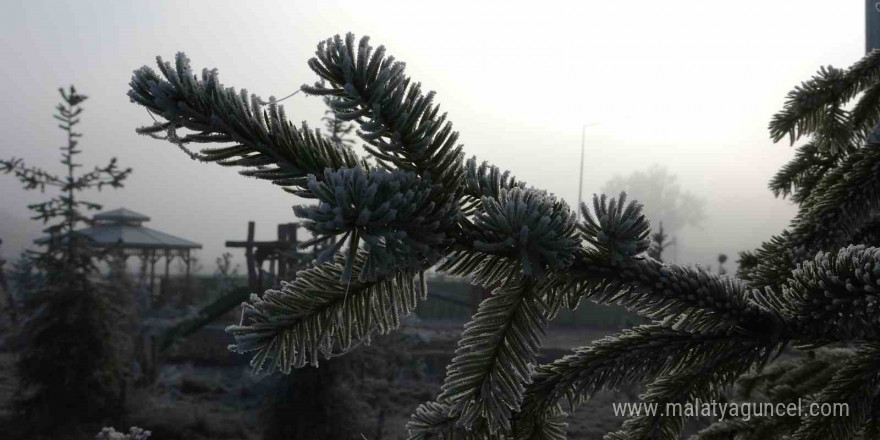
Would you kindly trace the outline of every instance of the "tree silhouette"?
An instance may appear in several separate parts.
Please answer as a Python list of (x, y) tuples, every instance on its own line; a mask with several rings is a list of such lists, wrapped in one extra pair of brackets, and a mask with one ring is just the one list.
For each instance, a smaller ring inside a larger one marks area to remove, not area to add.
[(675, 175), (670, 173), (666, 167), (655, 165), (646, 170), (634, 172), (627, 176), (616, 176), (609, 180), (602, 188), (602, 192), (608, 194), (616, 194), (623, 192), (636, 199), (645, 206), (645, 215), (654, 224), (662, 223), (667, 234), (674, 236), (683, 228), (687, 226), (700, 226), (705, 218), (705, 200), (698, 197), (692, 193), (682, 189)]

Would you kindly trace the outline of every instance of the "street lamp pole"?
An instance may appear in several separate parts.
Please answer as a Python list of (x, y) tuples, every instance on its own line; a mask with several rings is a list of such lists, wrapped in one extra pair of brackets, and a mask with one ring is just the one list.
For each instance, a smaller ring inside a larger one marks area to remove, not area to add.
[(585, 144), (585, 131), (587, 127), (599, 125), (601, 123), (582, 124), (582, 139), (581, 150), (580, 171), (579, 175), (578, 198), (578, 203), (576, 209), (575, 209), (577, 217), (578, 223), (580, 220), (580, 206), (582, 202), (582, 194), (583, 178), (584, 166)]
[(578, 203), (575, 209), (577, 213), (577, 221), (580, 222), (580, 208), (582, 201), (582, 191), (583, 173), (584, 165), (585, 143), (585, 133), (586, 125), (582, 125), (582, 142), (581, 149), (580, 170), (578, 192)]

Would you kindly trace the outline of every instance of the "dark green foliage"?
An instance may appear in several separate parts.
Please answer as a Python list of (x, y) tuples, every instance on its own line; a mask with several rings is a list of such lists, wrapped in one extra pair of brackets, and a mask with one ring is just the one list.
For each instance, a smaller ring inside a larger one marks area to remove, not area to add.
[[(756, 253), (741, 253), (740, 276), (758, 286), (778, 286), (788, 275), (793, 266), (813, 256), (817, 251), (834, 252), (839, 248), (854, 243), (874, 244), (871, 242), (855, 241), (851, 238), (866, 238), (875, 219), (874, 212), (878, 203), (878, 181), (874, 166), (878, 159), (878, 139), (870, 135), (878, 121), (876, 109), (880, 108), (877, 82), (880, 69), (880, 52), (874, 51), (848, 69), (822, 68), (818, 74), (789, 93), (784, 109), (776, 115), (770, 125), (771, 136), (776, 142), (789, 134), (792, 143), (804, 136), (810, 137), (798, 150), (795, 156), (774, 178), (770, 186), (776, 195), (791, 195), (801, 208), (789, 228), (762, 245)], [(855, 105), (852, 111), (845, 109), (854, 99)]]
[[(771, 186), (780, 195), (795, 194), (802, 208), (791, 227), (753, 253), (742, 253), (740, 279), (658, 261), (662, 246), (649, 255), (651, 231), (639, 203), (595, 195), (592, 210), (582, 205), (584, 219), (579, 225), (564, 202), (514, 179), (510, 173), (472, 158), (465, 163), (457, 135), (428, 94), (404, 74), (404, 64), (350, 34), (323, 41), (309, 64), (323, 82), (302, 90), (323, 97), (339, 120), (354, 122), (377, 166), (366, 163), (349, 150), (289, 125), (272, 99), (266, 112), (262, 101), (219, 88), (216, 72), (204, 73), (202, 82), (193, 79), (187, 59), (179, 54), (177, 71), (161, 63), (164, 80), (145, 67), (135, 72), (130, 97), (169, 121), (140, 131), (169, 130), (169, 139), (180, 145), (198, 140), (240, 144), (195, 154), (204, 161), (246, 157), (235, 164), (257, 167), (246, 174), (273, 180), (321, 203), (296, 210), (320, 236), (350, 236), (324, 257), (329, 261), (299, 272), (295, 281), (250, 298), (240, 324), (227, 329), (236, 337), (235, 351), (254, 351), (253, 366), (286, 371), (335, 356), (390, 330), (425, 297), (424, 282), (414, 279), (439, 260), (438, 271), (469, 278), (473, 283), (492, 292), (465, 328), (439, 397), (417, 408), (408, 427), (412, 439), (564, 439), (564, 411), (600, 391), (647, 381), (643, 400), (659, 404), (725, 397), (730, 386), (765, 391), (766, 398), (787, 401), (798, 395), (815, 402), (846, 401), (853, 410), (848, 417), (718, 424), (702, 432), (703, 438), (777, 438), (789, 433), (799, 440), (869, 438), (876, 426), (879, 368), (876, 343), (879, 317), (875, 295), (880, 250), (851, 242), (856, 237), (873, 240), (880, 199), (880, 132), (867, 136), (879, 116), (880, 55), (876, 51), (846, 71), (829, 68), (791, 94), (784, 110), (770, 123), (773, 138), (813, 136)], [(565, 308), (575, 308), (582, 299), (622, 306), (654, 322), (581, 348), (549, 365), (535, 366), (544, 327)], [(677, 439), (685, 420), (642, 416), (628, 420), (607, 439)], [(848, 356), (824, 357), (821, 365), (812, 361), (813, 350), (833, 343), (851, 346)], [(842, 106), (865, 91), (851, 113)], [(777, 356), (793, 345), (797, 351), (781, 362)], [(181, 138), (173, 130), (181, 127), (196, 131)], [(786, 375), (778, 365), (791, 365), (795, 371)]]
[(487, 423), (489, 431), (496, 431), (499, 427), (505, 431), (510, 429), (509, 419), (522, 400), (525, 390), (524, 383), (531, 373), (531, 366), (535, 363), (543, 331), (547, 324), (547, 312), (536, 295), (532, 283), (525, 281), (498, 290), (480, 305), (479, 311), (466, 326), (453, 359), (447, 368), (448, 373), (437, 401), (449, 406), (448, 413), (455, 413), (460, 427), (471, 429), (477, 424)]
[(20, 397), (16, 406), (33, 426), (50, 422), (50, 426), (59, 427), (69, 423), (87, 420), (99, 420), (119, 414), (124, 383), (123, 373), (126, 368), (118, 352), (121, 333), (110, 321), (114, 314), (106, 297), (110, 292), (100, 289), (81, 274), (68, 272), (52, 278), (45, 288), (33, 293), (40, 306), (32, 313), (22, 331), (26, 342), (16, 368), (21, 384)]
[(558, 201), (553, 196), (542, 191), (515, 187), (511, 189), (502, 189), (496, 198), (484, 196), (482, 208), (474, 217), (471, 235), (474, 247), (477, 251), (505, 255), (512, 259), (518, 259), (525, 276), (543, 278), (548, 270), (559, 270), (571, 265), (578, 246), (578, 240), (575, 217), (564, 202)]
[(788, 283), (784, 285), (779, 309), (799, 333), (820, 339), (824, 338), (844, 341), (856, 339), (877, 339), (880, 335), (880, 330), (877, 326), (880, 317), (875, 314), (880, 304), (880, 299), (877, 295), (880, 289), (880, 249), (861, 246), (850, 246), (833, 255), (820, 253), (811, 261), (807, 261), (793, 271)]
[[(400, 320), (411, 312), (426, 293), (424, 277), (411, 272), (398, 273), (394, 278), (368, 282), (350, 281), (344, 284), (339, 280), (346, 267), (340, 256), (336, 262), (324, 263), (300, 272), (292, 283), (282, 283), (282, 290), (268, 290), (262, 297), (252, 294), (250, 304), (245, 303), (240, 326), (229, 326), (228, 331), (236, 336), (236, 343), (229, 348), (240, 353), (255, 351), (252, 366), (259, 372), (265, 365), (271, 373), (276, 368), (288, 374), (292, 368), (299, 368), (309, 364), (317, 367), (320, 353), (327, 357), (336, 350), (347, 351), (367, 340), (373, 332), (386, 333), (400, 325)], [(354, 259), (354, 274), (359, 275), (366, 262), (362, 253)]]
[(22, 253), (12, 264), (7, 273), (10, 291), (11, 290), (18, 301), (23, 302), (28, 292), (36, 291), (43, 283), (43, 276), (37, 270), (35, 266), (34, 256), (28, 253)]
[[(554, 419), (562, 414), (564, 402), (571, 408), (589, 398), (592, 394), (605, 389), (616, 389), (628, 384), (652, 380), (663, 375), (702, 365), (728, 353), (744, 353), (761, 350), (759, 346), (744, 338), (731, 337), (723, 332), (712, 332), (701, 334), (679, 331), (656, 325), (646, 325), (627, 330), (621, 334), (595, 342), (592, 346), (576, 349), (574, 353), (552, 363), (539, 367), (533, 376), (534, 381), (529, 388), (519, 419), (528, 423), (517, 424), (521, 430), (516, 436), (527, 439), (544, 429), (544, 421)], [(620, 370), (620, 365), (627, 365), (626, 369)]]
[(609, 255), (611, 264), (614, 265), (648, 250), (650, 243), (648, 239), (650, 232), (648, 221), (641, 214), (642, 206), (632, 202), (624, 208), (626, 197), (626, 193), (621, 193), (620, 198), (607, 200), (604, 194), (600, 197), (594, 196), (593, 203), (595, 219), (584, 204), (581, 208), (585, 222), (582, 228), (586, 241), (595, 247), (600, 253)]
[(261, 437), (265, 440), (278, 440), (315, 438), (320, 439), (354, 440), (358, 438), (358, 428), (368, 424), (361, 415), (369, 409), (364, 402), (354, 396), (352, 390), (346, 388), (354, 385), (354, 380), (349, 376), (348, 359), (328, 362), (320, 368), (306, 367), (274, 379), (276, 392), (269, 396), (260, 414), (265, 427)]
[(511, 176), (509, 171), (503, 171), (499, 168), (484, 161), (478, 167), (476, 157), (473, 157), (465, 163), (465, 172), (466, 200), (463, 211), (469, 215), (473, 214), (478, 207), (482, 204), (482, 197), (499, 198), (502, 190), (511, 190), (515, 188), (526, 189), (526, 184)]
[(67, 175), (55, 175), (38, 168), (26, 166), (21, 159), (0, 160), (0, 170), (15, 175), (28, 190), (56, 187), (61, 193), (45, 202), (29, 205), (36, 218), (46, 223), (57, 220), (45, 230), (50, 234), (47, 251), (36, 254), (33, 262), (44, 278), (39, 284), (32, 284), (24, 267), (15, 280), (18, 289), (25, 289), (25, 311), (28, 316), (21, 331), (25, 346), (20, 354), (17, 371), (21, 386), (18, 393), (16, 407), (19, 415), (35, 433), (56, 431), (64, 428), (68, 423), (97, 420), (118, 414), (124, 394), (126, 365), (125, 336), (131, 329), (118, 325), (127, 319), (125, 301), (119, 301), (129, 292), (119, 292), (125, 285), (118, 278), (109, 284), (96, 280), (94, 259), (102, 255), (75, 233), (78, 222), (88, 220), (81, 210), (100, 209), (99, 205), (78, 199), (77, 193), (91, 188), (120, 187), (131, 171), (118, 169), (114, 158), (108, 165), (77, 175), (74, 156), (82, 152), (77, 147), (81, 134), (73, 131), (83, 110), (79, 105), (87, 98), (72, 87), (67, 91), (61, 89), (63, 103), (58, 105), (56, 118), (63, 123), (59, 127), (66, 132), (68, 143), (62, 150), (62, 163), (67, 169)]
[(651, 241), (650, 246), (647, 252), (650, 257), (662, 262), (663, 261), (662, 256), (664, 250), (669, 246), (673, 244), (668, 241), (668, 235), (664, 231), (662, 222), (660, 222), (657, 232), (651, 235)]
[(379, 277), (389, 275), (406, 265), (411, 265), (415, 271), (424, 266), (426, 261), (436, 261), (443, 255), (436, 250), (451, 244), (452, 238), (448, 232), (456, 222), (458, 215), (457, 206), (450, 195), (442, 204), (431, 201), (430, 196), (437, 186), (431, 184), (430, 179), (420, 179), (415, 173), (377, 169), (366, 171), (360, 167), (335, 171), (325, 170), (324, 179), (309, 178), (308, 189), (319, 201), (318, 206), (295, 206), (294, 211), (298, 217), (310, 220), (305, 226), (318, 238), (304, 244), (304, 246), (342, 234), (336, 246), (330, 246), (318, 255), (318, 263), (331, 260), (340, 247), (349, 239), (349, 254), (341, 280), (346, 281), (351, 277), (353, 255), (362, 239), (367, 261), (360, 272), (359, 281), (375, 280)]
[(769, 186), (775, 196), (791, 196), (793, 201), (801, 203), (808, 199), (812, 191), (824, 175), (828, 171), (835, 165), (835, 161), (826, 154), (819, 151), (816, 145), (811, 142), (798, 147), (794, 160), (785, 165), (770, 182)]
[(267, 397), (260, 414), (261, 420), (265, 428), (262, 434), (264, 440), (309, 439), (346, 440), (378, 439), (387, 438), (377, 434), (388, 430), (382, 413), (389, 413), (397, 402), (393, 402), (391, 397), (402, 384), (403, 380), (420, 379), (421, 367), (411, 360), (411, 354), (418, 342), (417, 336), (398, 334), (375, 337), (369, 346), (364, 346), (344, 357), (328, 360), (320, 368), (306, 367), (293, 371), (289, 374), (263, 379), (271, 381), (275, 393)]
[[(136, 71), (131, 81), (130, 99), (167, 120), (164, 124), (141, 128), (137, 131), (145, 136), (167, 131), (167, 138), (191, 154), (192, 158), (207, 162), (215, 162), (221, 165), (246, 167), (242, 175), (268, 180), (300, 196), (309, 197), (310, 193), (306, 189), (306, 176), (310, 174), (321, 177), (325, 168), (353, 167), (359, 164), (356, 157), (350, 150), (336, 145), (314, 132), (309, 131), (305, 124), (300, 131), (289, 122), (282, 107), (276, 105), (273, 97), (264, 113), (262, 101), (243, 90), (239, 93), (220, 84), (216, 70), (203, 70), (201, 81), (191, 71), (188, 59), (182, 54), (178, 54), (175, 67), (158, 59), (160, 71), (167, 81), (160, 78), (154, 71), (146, 67)], [(234, 143), (234, 145), (203, 150), (198, 154), (189, 152), (184, 146), (191, 143)], [(179, 137), (175, 131), (181, 127), (200, 132)]]
[[(774, 116), (770, 124), (770, 135), (776, 143), (788, 134), (792, 143), (802, 136), (824, 131), (831, 131), (827, 126), (830, 119), (838, 113), (837, 107), (854, 98), (867, 89), (874, 89), (880, 76), (880, 52), (874, 51), (846, 70), (823, 66), (814, 77), (798, 86), (788, 94), (785, 108)], [(877, 108), (876, 101), (870, 101), (871, 96), (877, 98), (877, 91), (864, 95), (865, 100), (857, 108), (863, 109), (855, 113), (860, 116), (854, 122), (853, 129), (843, 135), (849, 136), (853, 130), (859, 135), (867, 135), (877, 122), (870, 119), (868, 109)]]
[(452, 125), (433, 103), (434, 91), (423, 96), (420, 83), (412, 84), (404, 74), (405, 64), (395, 60), (393, 56), (385, 56), (385, 48), (381, 46), (373, 50), (366, 36), (356, 43), (354, 34), (348, 34), (344, 40), (338, 36), (318, 44), (317, 57), (309, 60), (309, 65), (329, 86), (302, 87), (308, 94), (338, 97), (330, 104), (339, 119), (356, 121), (360, 127), (358, 134), (367, 144), (365, 148), (382, 166), (393, 166), (403, 170), (414, 171), (421, 175), (429, 175), (434, 183), (441, 185), (437, 195), (442, 203), (445, 199), (444, 192), (451, 190), (458, 193), (462, 175), (462, 146), (456, 146), (458, 133), (452, 131)]
[[(18, 301), (14, 293), (11, 289), (6, 274), (7, 270), (6, 265), (7, 261), (0, 256), (0, 292), (4, 298), (0, 301), (5, 301), (5, 308), (7, 311), (12, 326), (17, 326), (19, 318), (18, 317), (18, 307), (19, 309)], [(2, 239), (0, 239), (0, 245), (2, 245)]]

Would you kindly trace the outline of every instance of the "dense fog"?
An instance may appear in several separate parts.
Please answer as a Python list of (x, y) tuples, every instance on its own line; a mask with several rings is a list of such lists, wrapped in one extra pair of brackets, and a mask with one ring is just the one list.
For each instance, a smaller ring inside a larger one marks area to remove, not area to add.
[[(209, 272), (227, 240), (244, 240), (249, 219), (257, 222), (257, 239), (273, 239), (277, 224), (296, 220), (290, 207), (304, 202), (267, 183), (238, 176), (236, 170), (194, 162), (172, 145), (135, 134), (136, 127), (153, 123), (142, 107), (131, 104), (125, 94), (132, 69), (153, 64), (156, 54), (170, 61), (179, 50), (188, 53), (196, 70), (218, 67), (223, 83), (261, 95), (282, 97), (317, 79), (306, 65), (320, 40), (347, 32), (364, 35), (407, 64), (407, 74), (431, 91), (454, 124), (467, 153), (511, 171), (518, 178), (576, 204), (582, 132), (585, 144), (583, 191), (585, 202), (613, 178), (660, 165), (677, 177), (681, 189), (706, 202), (703, 223), (678, 230), (674, 262), (715, 264), (718, 253), (730, 254), (732, 267), (738, 251), (752, 249), (785, 227), (796, 211), (788, 200), (774, 198), (766, 183), (794, 153), (785, 140), (774, 146), (766, 129), (772, 115), (782, 107), (786, 93), (825, 64), (846, 68), (864, 54), (863, 2), (541, 2), (541, 10), (526, 2), (447, 2), (421, 5), (411, 2), (248, 3), (248, 9), (213, 7), (213, 2), (166, 2), (152, 5), (105, 1), (82, 4), (31, 1), (6, 3), (0, 20), (5, 36), (0, 42), (4, 86), (0, 89), (3, 157), (21, 157), (31, 164), (61, 171), (57, 149), (66, 141), (52, 117), (60, 87), (72, 84), (89, 97), (81, 120), (83, 161), (89, 169), (111, 155), (135, 171), (122, 190), (88, 195), (107, 209), (125, 207), (152, 217), (148, 226), (201, 243), (200, 259)], [(36, 192), (24, 192), (10, 175), (0, 182), (0, 234), (5, 258), (12, 259), (42, 233), (40, 225), (30, 220), (26, 205), (46, 198)], [(283, 102), (289, 118), (321, 128), (322, 100), (299, 94)], [(240, 250), (233, 251), (238, 262), (243, 262)]]

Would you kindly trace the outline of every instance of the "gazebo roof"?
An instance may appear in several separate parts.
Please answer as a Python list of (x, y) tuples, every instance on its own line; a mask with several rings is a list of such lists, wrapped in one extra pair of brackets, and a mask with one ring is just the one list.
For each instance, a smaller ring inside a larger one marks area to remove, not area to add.
[(113, 245), (120, 242), (126, 247), (163, 248), (202, 248), (201, 244), (142, 226), (120, 225), (99, 225), (93, 227), (77, 230), (76, 233), (87, 237), (97, 245)]
[[(87, 237), (95, 246), (110, 246), (120, 244), (125, 248), (181, 249), (195, 249), (202, 248), (201, 244), (140, 225), (141, 222), (150, 220), (148, 216), (124, 208), (121, 208), (93, 215), (93, 219), (98, 221), (93, 226), (75, 231), (75, 233)], [(42, 237), (34, 242), (38, 244), (44, 244), (49, 243), (50, 237)]]
[(136, 221), (145, 222), (150, 220), (150, 217), (122, 207), (117, 209), (112, 210), (96, 214), (93, 216), (93, 220), (113, 221), (111, 220), (128, 221)]

